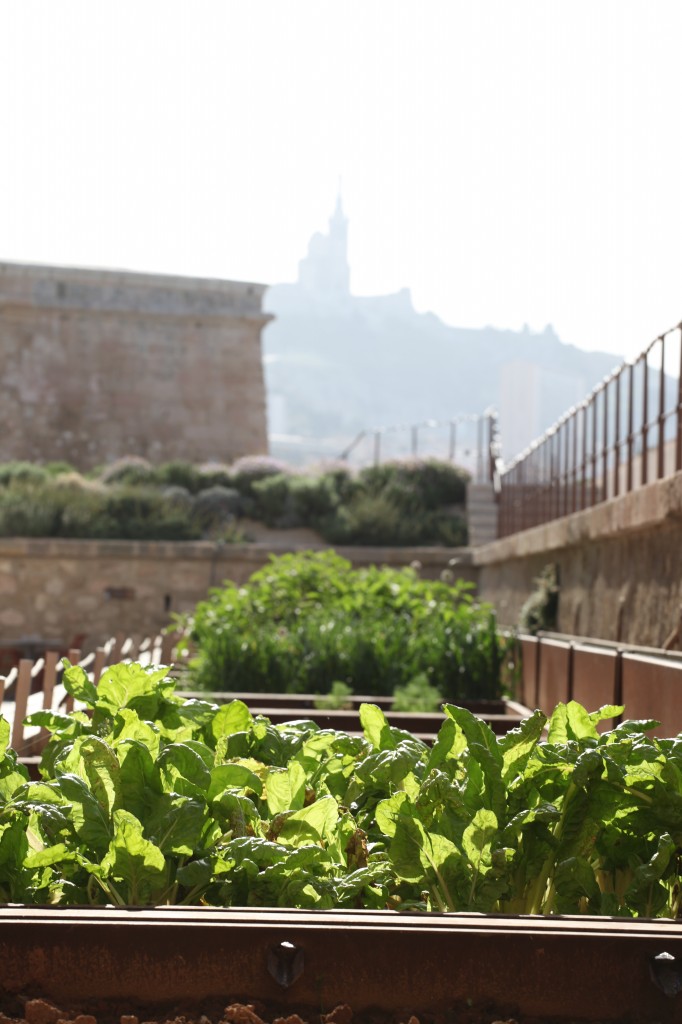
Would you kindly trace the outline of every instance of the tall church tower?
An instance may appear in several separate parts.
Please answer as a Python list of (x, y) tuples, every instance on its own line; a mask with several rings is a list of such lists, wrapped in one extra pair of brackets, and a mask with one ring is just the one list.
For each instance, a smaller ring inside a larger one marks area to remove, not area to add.
[(307, 256), (299, 262), (299, 274), (298, 283), (308, 291), (328, 296), (347, 297), (350, 293), (349, 279), (350, 273), (347, 255), (347, 238), (348, 220), (343, 211), (341, 196), (339, 192), (334, 212), (329, 221), (328, 234), (316, 233), (310, 240)]

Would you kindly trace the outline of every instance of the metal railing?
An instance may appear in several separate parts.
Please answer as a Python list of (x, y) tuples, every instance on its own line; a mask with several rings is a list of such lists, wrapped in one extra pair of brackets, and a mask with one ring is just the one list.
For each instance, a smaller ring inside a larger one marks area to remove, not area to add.
[(491, 482), (494, 478), (498, 448), (497, 414), (491, 409), (481, 414), (460, 414), (447, 420), (429, 420), (413, 423), (377, 427), (361, 430), (339, 456), (342, 461), (349, 461), (352, 455), (359, 464), (378, 464), (396, 458), (440, 458), (456, 463), (469, 471), (477, 483)]
[(658, 336), (632, 363), (624, 363), (600, 383), (583, 402), (569, 410), (557, 423), (512, 462), (500, 475), (499, 512), (499, 536), (505, 536), (582, 510), (673, 474), (682, 468), (682, 323)]

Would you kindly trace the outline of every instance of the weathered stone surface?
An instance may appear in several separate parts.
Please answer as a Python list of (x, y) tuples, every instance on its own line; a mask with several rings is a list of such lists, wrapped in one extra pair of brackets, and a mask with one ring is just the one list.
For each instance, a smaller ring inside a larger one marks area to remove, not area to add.
[(154, 462), (176, 459), (229, 461), (241, 455), (267, 451), (266, 419), (260, 332), (269, 317), (261, 312), (263, 285), (122, 272), (0, 263), (0, 375), (4, 397), (0, 412), (0, 459), (65, 460), (84, 470), (126, 454), (142, 455)]
[[(28, 637), (56, 641), (65, 648), (84, 633), (83, 649), (89, 651), (113, 635), (123, 634), (139, 638), (155, 634), (170, 622), (172, 613), (188, 611), (226, 578), (241, 584), (266, 563), (272, 551), (308, 550), (311, 544), (287, 545), (259, 544), (230, 545), (208, 542), (146, 542), (0, 538), (0, 556), (16, 586), (11, 609), (0, 604), (0, 644)], [(336, 549), (357, 566), (376, 564), (406, 566), (418, 561), (424, 578), (437, 578), (448, 569), (459, 577), (472, 580), (468, 552), (444, 548), (367, 548)], [(457, 566), (448, 566), (455, 554), (459, 558)], [(54, 596), (57, 580), (62, 589), (58, 596)]]
[(553, 561), (558, 567), (560, 587), (558, 626), (560, 632), (656, 647), (661, 646), (679, 622), (682, 603), (682, 473), (592, 508), (492, 543), (473, 551), (481, 596), (494, 604), (503, 625), (516, 625), (523, 603), (534, 588), (534, 580), (546, 564)]

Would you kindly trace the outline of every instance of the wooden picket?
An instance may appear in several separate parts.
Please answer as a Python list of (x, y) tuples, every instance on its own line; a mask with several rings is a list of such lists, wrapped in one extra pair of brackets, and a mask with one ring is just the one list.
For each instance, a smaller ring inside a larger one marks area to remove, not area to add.
[[(48, 651), (36, 661), (24, 659), (4, 677), (0, 676), (0, 702), (2, 714), (11, 724), (10, 743), (22, 758), (35, 756), (41, 751), (50, 736), (45, 728), (29, 727), (24, 724), (26, 716), (40, 710), (63, 710), (68, 713), (74, 709), (74, 698), (66, 692), (62, 680), (64, 670), (58, 652)], [(145, 665), (170, 665), (177, 638), (176, 634), (142, 638), (141, 642), (131, 637), (113, 637), (83, 658), (79, 649), (73, 648), (67, 652), (68, 662), (81, 666), (96, 687), (107, 666), (123, 661), (138, 661)]]

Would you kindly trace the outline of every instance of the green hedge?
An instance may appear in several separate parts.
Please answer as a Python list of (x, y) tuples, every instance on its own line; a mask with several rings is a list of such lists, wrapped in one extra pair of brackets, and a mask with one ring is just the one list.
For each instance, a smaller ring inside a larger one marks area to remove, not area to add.
[(236, 540), (247, 539), (238, 527), (238, 519), (247, 516), (275, 528), (310, 527), (330, 544), (369, 545), (464, 545), (468, 540), (463, 508), (467, 475), (452, 464), (430, 460), (412, 460), (388, 463), (353, 473), (343, 464), (318, 472), (296, 473), (279, 461), (266, 457), (242, 458), (229, 467), (215, 462), (198, 466), (179, 460), (155, 466), (141, 457), (122, 458), (85, 476), (65, 463), (41, 465), (23, 462), (0, 463), (0, 536), (65, 536), (69, 537), (184, 540), (202, 538)]

